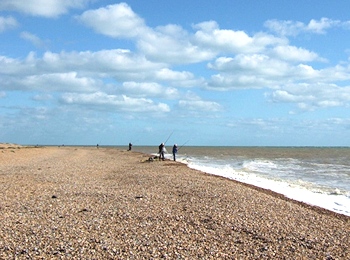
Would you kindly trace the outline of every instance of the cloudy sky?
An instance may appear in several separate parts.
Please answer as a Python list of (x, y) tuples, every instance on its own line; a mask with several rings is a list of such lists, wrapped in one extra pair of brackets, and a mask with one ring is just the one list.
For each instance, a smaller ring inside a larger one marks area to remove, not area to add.
[(122, 2), (107, 0), (0, 0), (0, 142), (27, 144), (106, 145), (156, 145), (170, 137), (169, 144), (255, 146), (350, 146), (350, 14), (350, 0), (298, 0), (292, 1), (220, 0), (214, 1), (192, 0), (168, 0), (126, 1)]

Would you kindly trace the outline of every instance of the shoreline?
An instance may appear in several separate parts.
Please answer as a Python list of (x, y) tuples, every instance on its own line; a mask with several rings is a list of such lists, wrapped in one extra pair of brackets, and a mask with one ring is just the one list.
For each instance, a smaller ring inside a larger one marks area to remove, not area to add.
[[(313, 199), (301, 197), (300, 195), (296, 196), (290, 195), (291, 192), (286, 192), (279, 189), (270, 188), (263, 185), (260, 186), (254, 183), (250, 183), (235, 179), (235, 178), (226, 177), (219, 174), (207, 172), (200, 169), (196, 169), (198, 170), (215, 176), (220, 176), (229, 180), (235, 181), (242, 184), (269, 192), (275, 193), (275, 194), (290, 200), (295, 201), (299, 203), (305, 204), (312, 207), (318, 208), (332, 212), (336, 214), (342, 215), (350, 218), (350, 216), (349, 211), (346, 211), (342, 212), (342, 210), (332, 208), (334, 209), (332, 210), (328, 202), (328, 208), (327, 206), (324, 202), (320, 203), (321, 200), (315, 200), (315, 194), (314, 195), (312, 191), (307, 191), (310, 193), (308, 194), (304, 190), (302, 194), (305, 196), (309, 195), (313, 196)], [(293, 193), (297, 194), (296, 192), (297, 188), (294, 188), (294, 192)], [(333, 201), (332, 203), (338, 203), (334, 201)], [(193, 167), (194, 170), (197, 167)]]
[(280, 199), (288, 201), (313, 210), (321, 214), (333, 215), (336, 217), (343, 218), (346, 220), (350, 220), (350, 216), (336, 212), (333, 211), (322, 207), (310, 204), (291, 198), (288, 197), (283, 194), (276, 192), (272, 190), (260, 187), (252, 184), (241, 182), (237, 180), (218, 175), (205, 172), (195, 169), (196, 170), (205, 174), (216, 177), (235, 182), (240, 185), (246, 186), (247, 187), (274, 197)]
[(0, 149), (0, 221), (5, 224), (0, 228), (0, 258), (24, 257), (41, 258), (78, 257), (100, 259), (109, 258), (120, 259), (159, 258), (200, 259), (255, 258), (303, 258), (344, 259), (350, 257), (348, 246), (350, 242), (350, 217), (294, 200), (269, 190), (192, 169), (179, 162), (167, 161), (141, 162), (149, 157), (143, 153), (112, 148), (74, 147), (63, 147), (39, 147), (35, 149), (20, 148)]

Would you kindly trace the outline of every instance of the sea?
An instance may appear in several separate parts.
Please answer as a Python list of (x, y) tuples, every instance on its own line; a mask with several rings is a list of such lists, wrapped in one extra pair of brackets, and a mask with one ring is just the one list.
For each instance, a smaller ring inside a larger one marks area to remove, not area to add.
[[(323, 208), (344, 215), (350, 216), (350, 147), (224, 147), (186, 146), (180, 148), (177, 155), (177, 161), (185, 164), (190, 168), (196, 169), (206, 173), (220, 176), (266, 189), (282, 194), (287, 197), (305, 203)], [(133, 150), (145, 153), (156, 155), (158, 151), (158, 147), (146, 146), (134, 146)], [(166, 146), (168, 152), (165, 158), (172, 159), (171, 146)]]

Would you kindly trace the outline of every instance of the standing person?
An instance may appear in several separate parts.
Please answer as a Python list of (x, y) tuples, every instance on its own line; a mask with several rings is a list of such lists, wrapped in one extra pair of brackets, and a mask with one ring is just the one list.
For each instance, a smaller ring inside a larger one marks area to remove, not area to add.
[(176, 153), (178, 152), (178, 148), (177, 144), (174, 144), (173, 148), (172, 149), (173, 156), (173, 160), (176, 161)]
[(128, 151), (130, 151), (132, 148), (132, 143), (129, 143), (129, 147)]
[(164, 154), (165, 152), (165, 147), (164, 143), (161, 143), (159, 146), (159, 161), (161, 158), (164, 162), (165, 158)]

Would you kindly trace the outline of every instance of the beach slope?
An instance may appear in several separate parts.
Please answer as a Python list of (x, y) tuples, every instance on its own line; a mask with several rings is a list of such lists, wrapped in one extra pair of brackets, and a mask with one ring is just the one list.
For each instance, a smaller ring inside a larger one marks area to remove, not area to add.
[(77, 147), (37, 147), (1, 146), (0, 154), (0, 259), (56, 259), (66, 258), (89, 259), (295, 259), (350, 259), (350, 218), (342, 215), (294, 201), (269, 191), (257, 188), (220, 177), (206, 174), (189, 168), (185, 165), (171, 161), (144, 162), (149, 156), (140, 153), (109, 148)]

